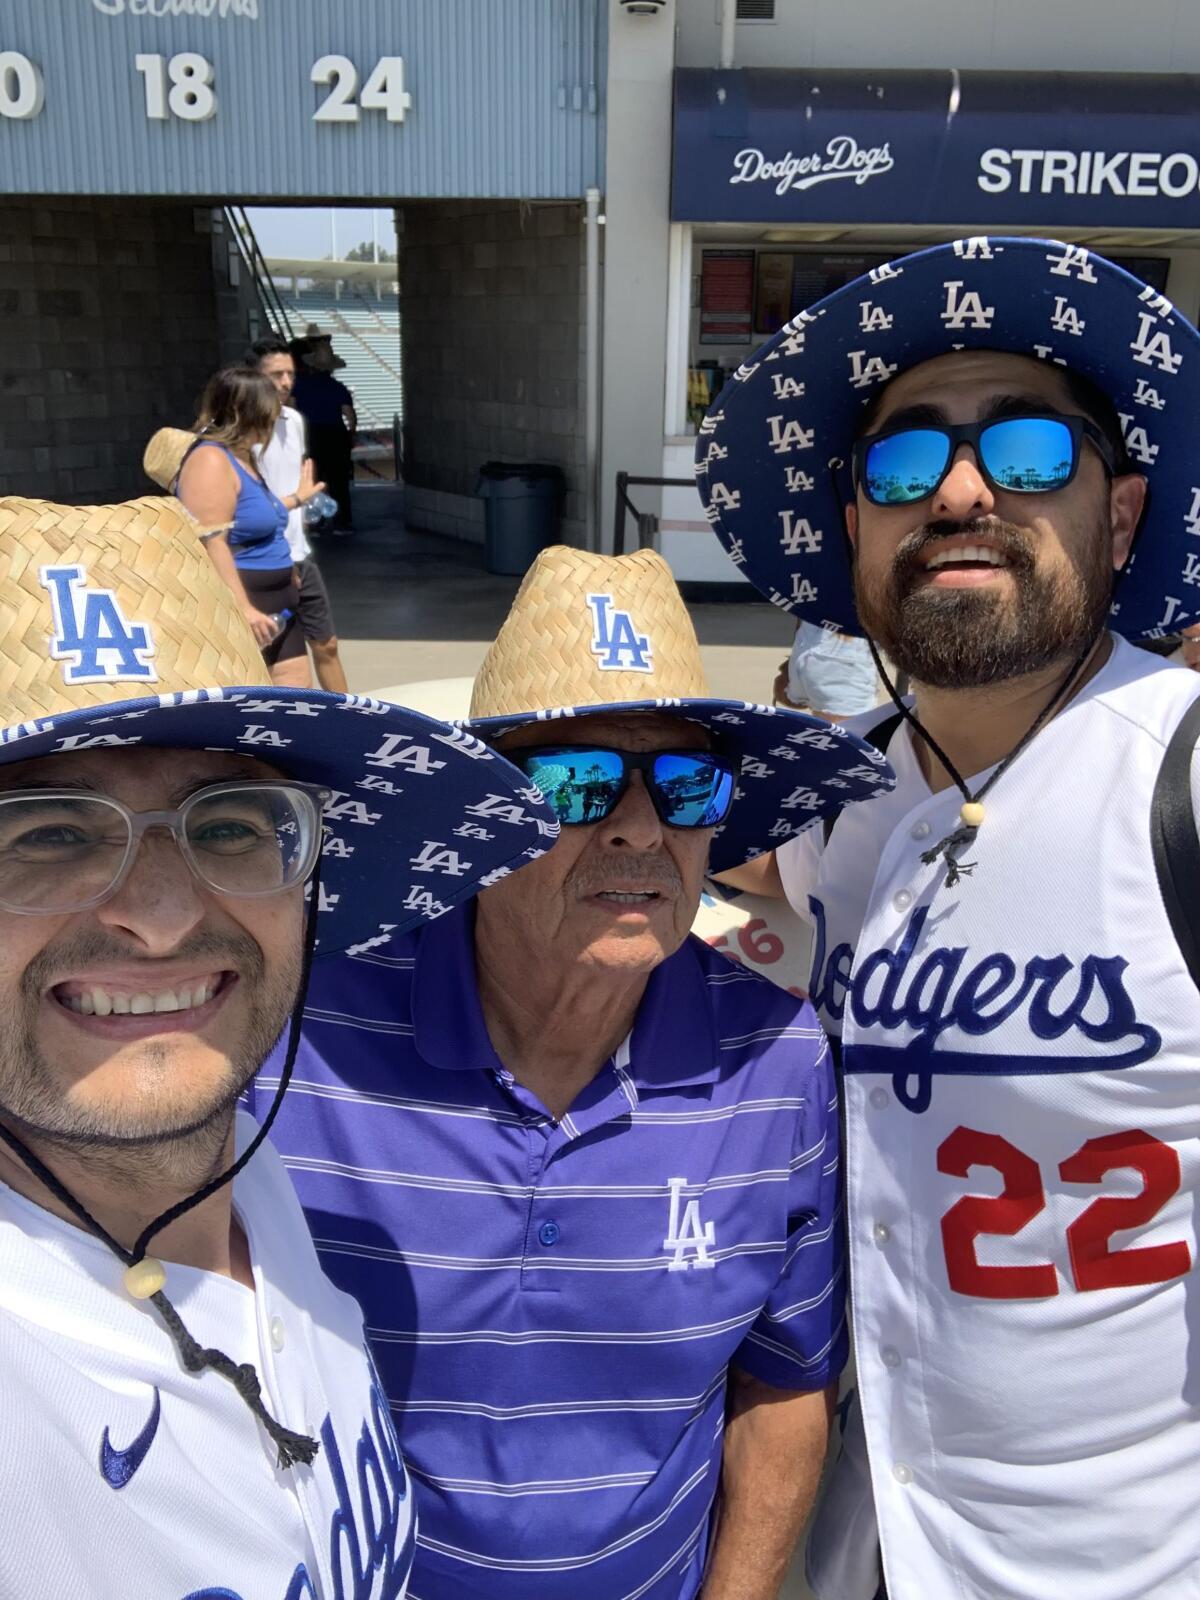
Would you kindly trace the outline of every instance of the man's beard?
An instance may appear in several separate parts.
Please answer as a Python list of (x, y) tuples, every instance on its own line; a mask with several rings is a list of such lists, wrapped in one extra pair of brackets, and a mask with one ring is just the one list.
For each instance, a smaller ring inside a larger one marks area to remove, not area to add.
[[(180, 1157), (187, 1144), (222, 1148), (235, 1102), (277, 1041), (295, 1002), (301, 968), (300, 952), (269, 975), (260, 946), (245, 933), (198, 933), (175, 953), (174, 959), (236, 969), (247, 998), (247, 1021), (223, 1067), (198, 1100), (179, 1076), (186, 1071), (188, 1048), (159, 1038), (113, 1046), (137, 1058), (136, 1072), (145, 1091), (111, 1104), (95, 1101), (80, 1105), (71, 1100), (67, 1078), (53, 1069), (37, 1042), (38, 1015), (47, 985), (63, 972), (111, 963), (129, 964), (128, 946), (96, 930), (41, 954), (25, 970), (16, 1004), (0, 1014), (0, 1113), (17, 1133), (78, 1154), (89, 1164), (135, 1171), (144, 1161), (147, 1175), (153, 1167), (170, 1169), (171, 1163), (153, 1159), (171, 1146)], [(189, 1163), (207, 1158), (197, 1149)]]
[[(1071, 564), (1059, 575), (1038, 572), (1035, 538), (1016, 526), (991, 518), (964, 523), (936, 522), (916, 529), (901, 542), (883, 582), (867, 585), (857, 564), (854, 572), (857, 613), (864, 628), (900, 670), (923, 685), (938, 688), (974, 688), (1030, 674), (1064, 658), (1080, 656), (1104, 629), (1111, 602), (1113, 581), (1107, 523), (1097, 522), (1095, 538), (1084, 553), (1095, 557), (1085, 565)], [(1013, 601), (990, 592), (991, 586), (946, 588), (930, 583), (918, 556), (930, 542), (952, 536), (989, 543), (1005, 557), (1017, 591)]]

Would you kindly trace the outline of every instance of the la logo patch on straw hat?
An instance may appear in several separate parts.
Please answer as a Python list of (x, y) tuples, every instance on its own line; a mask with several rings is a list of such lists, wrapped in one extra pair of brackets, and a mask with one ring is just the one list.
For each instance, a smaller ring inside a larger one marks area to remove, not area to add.
[(156, 678), (153, 662), (155, 650), (148, 627), (128, 621), (122, 613), (118, 597), (113, 590), (89, 587), (86, 569), (79, 564), (41, 567), (38, 580), (49, 591), (55, 628), (50, 641), (51, 658), (65, 663), (63, 675), (66, 683), (126, 680), (149, 682)]
[(653, 669), (653, 647), (649, 634), (638, 634), (630, 612), (616, 607), (610, 593), (586, 594), (586, 601), (594, 616), (594, 629), (591, 649), (602, 671), (630, 670), (650, 673)]
[(435, 916), (551, 847), (559, 824), (537, 789), (471, 733), (386, 702), (264, 685), (265, 667), (253, 638), (199, 540), (197, 526), (174, 499), (148, 498), (114, 506), (66, 507), (35, 500), (0, 498), (0, 765), (75, 750), (142, 745), (230, 751), (262, 759), (292, 777), (327, 787), (317, 939), (321, 952), (356, 947)]
[[(734, 758), (737, 782), (734, 802), (726, 821), (716, 828), (709, 860), (713, 871), (724, 871), (774, 847), (847, 803), (877, 796), (895, 785), (892, 771), (881, 754), (837, 725), (773, 706), (711, 698), (693, 625), (667, 562), (649, 549), (614, 558), (557, 545), (541, 552), (525, 576), (512, 607), (475, 680), (469, 725), (490, 740), (536, 721), (570, 721), (601, 713), (669, 712), (706, 729), (718, 749)], [(585, 730), (563, 727), (563, 742), (586, 738)]]

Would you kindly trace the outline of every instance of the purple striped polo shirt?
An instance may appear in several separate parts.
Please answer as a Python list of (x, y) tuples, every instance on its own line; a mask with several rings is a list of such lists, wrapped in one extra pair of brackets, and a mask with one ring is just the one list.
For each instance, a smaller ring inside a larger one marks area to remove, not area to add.
[[(500, 1063), (487, 1033), (476, 989), (472, 906), (465, 906), (371, 955), (317, 960), (294, 1081), (273, 1133), (305, 1207), (326, 1272), (361, 1302), (372, 1349), (414, 1483), (420, 1531), (410, 1594), (421, 1600), (689, 1600), (699, 1589), (720, 1462), (728, 1364), (781, 1389), (818, 1390), (836, 1377), (847, 1354), (838, 1200), (836, 1088), (827, 1045), (810, 1006), (691, 939), (652, 974), (632, 1033), (557, 1124)], [(276, 1064), (256, 1084), (260, 1113), (278, 1081)]]

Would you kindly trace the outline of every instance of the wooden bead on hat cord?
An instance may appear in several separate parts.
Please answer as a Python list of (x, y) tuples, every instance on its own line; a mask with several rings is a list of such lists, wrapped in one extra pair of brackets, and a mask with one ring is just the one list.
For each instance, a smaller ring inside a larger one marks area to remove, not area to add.
[(299, 987), (291, 1018), (288, 1045), (276, 1094), (262, 1124), (244, 1152), (231, 1166), (196, 1192), (164, 1211), (144, 1229), (130, 1250), (121, 1245), (64, 1186), (47, 1165), (0, 1122), (0, 1139), (87, 1230), (99, 1237), (126, 1265), (122, 1283), (132, 1298), (149, 1300), (156, 1308), (174, 1342), (186, 1370), (196, 1375), (209, 1367), (232, 1384), (277, 1447), (277, 1466), (284, 1471), (298, 1462), (307, 1465), (314, 1460), (320, 1448), (318, 1440), (283, 1427), (267, 1411), (261, 1396), (261, 1381), (252, 1363), (236, 1363), (219, 1349), (202, 1347), (192, 1336), (165, 1292), (166, 1270), (161, 1261), (147, 1255), (147, 1246), (154, 1235), (234, 1180), (266, 1139), (290, 1082), (301, 1035), (301, 1019), (315, 945), (320, 889), (319, 856), (312, 876)]
[(867, 635), (867, 642), (878, 673), (895, 706), (943, 767), (964, 797), (959, 814), (959, 826), (919, 857), (924, 864), (932, 864), (941, 856), (946, 863), (945, 887), (953, 888), (962, 876), (970, 875), (976, 863), (959, 861), (959, 853), (973, 842), (985, 816), (984, 797), (1032, 740), (1067, 693), (1094, 653), (1100, 636), (1088, 642), (1056, 691), (1012, 750), (1003, 758), (980, 788), (973, 793), (949, 757), (903, 701), (889, 677), (873, 640)]

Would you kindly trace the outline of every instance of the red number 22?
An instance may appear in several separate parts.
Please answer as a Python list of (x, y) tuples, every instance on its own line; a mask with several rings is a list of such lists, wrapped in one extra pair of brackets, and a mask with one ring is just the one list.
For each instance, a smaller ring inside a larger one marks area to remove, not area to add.
[[(1075, 1287), (1086, 1290), (1159, 1283), (1184, 1274), (1191, 1268), (1190, 1248), (1185, 1241), (1113, 1251), (1108, 1247), (1114, 1232), (1147, 1225), (1181, 1186), (1181, 1170), (1177, 1151), (1139, 1129), (1091, 1139), (1058, 1167), (1064, 1182), (1098, 1184), (1110, 1170), (1131, 1169), (1140, 1173), (1144, 1184), (1139, 1195), (1099, 1197), (1066, 1229)], [(1053, 1297), (1058, 1291), (1057, 1272), (1052, 1262), (1015, 1266), (986, 1265), (978, 1261), (974, 1242), (982, 1234), (1013, 1237), (1045, 1207), (1045, 1192), (1037, 1163), (1001, 1136), (959, 1126), (939, 1147), (936, 1166), (944, 1174), (965, 1178), (973, 1166), (988, 1166), (999, 1172), (1005, 1187), (999, 1196), (963, 1196), (942, 1216), (941, 1227), (950, 1286), (960, 1294), (993, 1299)]]

